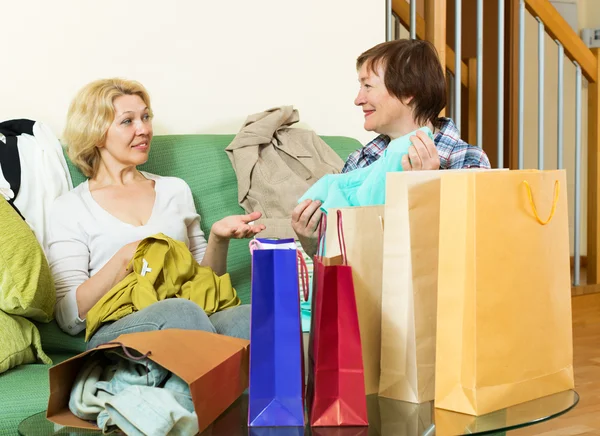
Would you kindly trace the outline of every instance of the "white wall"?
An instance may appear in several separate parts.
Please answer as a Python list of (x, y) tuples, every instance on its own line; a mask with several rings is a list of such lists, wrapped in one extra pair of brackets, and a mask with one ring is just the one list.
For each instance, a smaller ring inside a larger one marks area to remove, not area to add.
[(300, 111), (301, 127), (313, 128), (318, 134), (352, 136), (364, 142), (374, 137), (362, 129), (362, 112), (352, 104), (358, 88), (354, 60), (363, 51), (385, 39), (385, 15), (384, 0), (365, 1), (361, 0), (220, 0), (216, 1), (180, 0), (163, 1), (119, 0), (92, 1), (88, 0), (0, 0), (2, 15), (2, 72), (0, 76), (0, 120), (24, 117), (46, 122), (60, 138), (70, 100), (81, 86), (94, 79), (117, 76), (139, 80), (147, 87), (152, 97), (155, 114), (155, 134), (186, 133), (236, 133), (248, 114), (291, 103)]
[(580, 28), (600, 28), (600, 0), (577, 0), (578, 8), (579, 20)]

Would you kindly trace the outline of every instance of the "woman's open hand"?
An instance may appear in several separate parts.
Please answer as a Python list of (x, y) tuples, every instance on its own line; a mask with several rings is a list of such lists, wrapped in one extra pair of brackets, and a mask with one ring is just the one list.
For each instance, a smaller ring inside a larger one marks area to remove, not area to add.
[(249, 224), (262, 216), (261, 212), (254, 212), (244, 215), (234, 215), (226, 217), (214, 223), (211, 229), (211, 237), (215, 238), (219, 241), (226, 241), (232, 239), (238, 239), (251, 238), (265, 229), (265, 226), (261, 224), (257, 225)]

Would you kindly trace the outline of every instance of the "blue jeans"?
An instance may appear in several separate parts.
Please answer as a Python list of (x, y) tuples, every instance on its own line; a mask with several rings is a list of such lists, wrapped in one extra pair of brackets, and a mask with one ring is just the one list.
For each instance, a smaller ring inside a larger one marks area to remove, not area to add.
[(91, 349), (103, 343), (112, 341), (122, 334), (148, 331), (161, 330), (173, 328), (191, 330), (201, 330), (249, 340), (250, 322), (250, 305), (242, 305), (221, 311), (208, 316), (201, 307), (192, 301), (176, 298), (171, 298), (155, 303), (140, 311), (132, 313), (117, 321), (105, 324), (96, 331), (87, 344), (87, 349)]

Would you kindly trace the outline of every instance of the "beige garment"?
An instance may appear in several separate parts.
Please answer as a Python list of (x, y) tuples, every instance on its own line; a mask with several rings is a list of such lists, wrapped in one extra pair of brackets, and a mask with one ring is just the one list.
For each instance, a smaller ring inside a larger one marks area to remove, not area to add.
[(243, 126), (226, 151), (236, 173), (238, 184), (238, 202), (247, 212), (260, 211), (264, 215), (258, 222), (266, 225), (266, 230), (261, 233), (261, 237), (279, 237), (284, 238), (295, 237), (290, 221), (292, 212), (298, 200), (318, 179), (327, 174), (335, 174), (340, 172), (344, 164), (341, 158), (313, 131), (289, 127), (299, 121), (298, 111), (291, 106), (282, 106), (249, 116)]

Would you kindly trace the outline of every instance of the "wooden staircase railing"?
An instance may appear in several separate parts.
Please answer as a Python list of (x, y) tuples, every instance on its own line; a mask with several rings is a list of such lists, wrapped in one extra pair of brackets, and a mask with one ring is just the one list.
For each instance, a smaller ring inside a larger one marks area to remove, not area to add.
[[(548, 35), (562, 44), (566, 57), (581, 67), (582, 73), (589, 82), (588, 92), (587, 171), (587, 271), (587, 288), (592, 286), (600, 293), (600, 116), (600, 49), (589, 49), (575, 32), (548, 0), (524, 0), (527, 11), (542, 22)], [(505, 30), (509, 61), (504, 69), (508, 85), (505, 90), (505, 124), (508, 128), (502, 146), (512, 152), (511, 156), (516, 155), (518, 150), (518, 85), (518, 58), (519, 54), (518, 23), (515, 28), (515, 19), (519, 6), (519, 0), (505, 0), (507, 5), (507, 17), (512, 14), (512, 25), (507, 20)], [(430, 40), (438, 50), (442, 64), (446, 66), (446, 70), (455, 75), (455, 51), (446, 42), (447, 18), (446, 14), (447, 0), (418, 0), (424, 2), (425, 18), (417, 14), (416, 21), (416, 38)], [(460, 80), (468, 98), (463, 102), (468, 111), (468, 125), (464, 132), (469, 142), (474, 143), (476, 124), (475, 110), (477, 81), (476, 73), (477, 59), (465, 58), (462, 63)], [(405, 0), (392, 0), (392, 8), (404, 27), (409, 29), (410, 17), (410, 4)], [(483, 14), (492, 14), (497, 18), (497, 8), (491, 6), (486, 2)], [(497, 53), (486, 51), (484, 55), (484, 66), (486, 57), (497, 56)], [(512, 157), (509, 166), (516, 169), (516, 160)], [(471, 25), (463, 20), (463, 35), (465, 26)]]
[[(404, 0), (392, 0), (392, 6), (393, 10), (398, 17), (401, 23), (404, 27), (409, 28), (410, 22), (410, 5)], [(442, 50), (445, 60), (446, 69), (455, 75), (455, 53), (453, 49), (446, 45), (444, 50)], [(421, 15), (417, 14), (416, 21), (416, 35), (418, 39), (426, 39), (426, 26), (424, 18)], [(461, 71), (461, 82), (465, 87), (469, 87), (469, 74), (468, 65), (462, 62)]]

